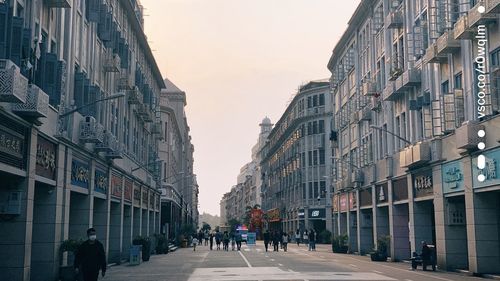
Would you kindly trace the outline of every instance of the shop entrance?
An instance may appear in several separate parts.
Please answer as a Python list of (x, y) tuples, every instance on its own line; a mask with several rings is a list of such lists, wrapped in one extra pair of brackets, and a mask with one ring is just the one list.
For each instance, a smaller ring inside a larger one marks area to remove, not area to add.
[(393, 259), (400, 260), (407, 259), (411, 257), (410, 243), (409, 228), (409, 207), (407, 203), (402, 204), (394, 204), (392, 208), (392, 237), (391, 245), (393, 249), (392, 254)]
[(110, 211), (110, 219), (109, 242), (109, 251), (108, 258), (109, 262), (119, 263), (121, 259), (121, 250), (122, 248), (120, 244), (122, 224), (121, 219), (121, 204), (118, 202), (111, 202)]
[(361, 255), (368, 253), (372, 250), (374, 246), (373, 239), (373, 213), (371, 208), (365, 209), (360, 210), (359, 222), (360, 226), (359, 229), (360, 233), (359, 238), (359, 246), (360, 244), (359, 250)]
[(435, 221), (434, 208), (433, 200), (427, 200), (425, 201), (420, 201), (414, 202), (413, 211), (414, 219), (415, 245), (413, 245), (412, 251), (421, 252), (421, 241), (426, 241), (430, 245), (436, 245), (435, 225)]

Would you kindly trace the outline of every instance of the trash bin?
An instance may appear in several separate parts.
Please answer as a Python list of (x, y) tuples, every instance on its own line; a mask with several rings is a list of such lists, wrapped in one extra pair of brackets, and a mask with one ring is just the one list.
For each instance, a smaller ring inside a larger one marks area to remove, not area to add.
[(142, 261), (142, 245), (132, 245), (130, 249), (130, 259), (129, 264), (132, 265), (139, 265)]

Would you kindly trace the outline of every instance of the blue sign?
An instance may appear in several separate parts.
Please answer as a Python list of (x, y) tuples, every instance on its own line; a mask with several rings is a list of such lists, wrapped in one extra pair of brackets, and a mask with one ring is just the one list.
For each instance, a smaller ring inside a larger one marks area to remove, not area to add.
[[(472, 160), (473, 188), (488, 187), (486, 186), (499, 185), (500, 183), (500, 174), (499, 176), (500, 168), (500, 149), (497, 149), (489, 151), (483, 153), (486, 159), (486, 164), (484, 169), (479, 169), (477, 166), (477, 155)], [(485, 179), (482, 183), (478, 179), (478, 175), (485, 175)]]
[(101, 193), (106, 194), (107, 194), (108, 180), (108, 178), (105, 172), (100, 171), (96, 169), (95, 172), (95, 181), (94, 190)]
[(77, 186), (84, 188), (89, 188), (90, 176), (90, 170), (88, 165), (79, 161), (75, 160), (72, 160), (71, 173), (71, 184)]
[(453, 192), (464, 191), (464, 183), (463, 166), (461, 160), (456, 160), (458, 161), (453, 161), (442, 165), (442, 181), (443, 193), (445, 194)]
[(256, 243), (256, 233), (254, 232), (249, 232), (247, 235), (247, 245), (255, 245)]

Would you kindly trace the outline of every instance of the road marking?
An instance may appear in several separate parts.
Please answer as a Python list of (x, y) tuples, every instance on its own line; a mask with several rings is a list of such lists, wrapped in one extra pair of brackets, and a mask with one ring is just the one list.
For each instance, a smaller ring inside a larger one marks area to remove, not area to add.
[(249, 262), (246, 257), (245, 257), (241, 251), (239, 251), (239, 253), (242, 257), (250, 269), (251, 268), (252, 268), (251, 264)]
[(353, 267), (359, 267), (353, 264), (348, 264)]
[(382, 272), (375, 270), (372, 271), (380, 274), (382, 274)]
[(279, 266), (283, 266), (283, 264), (279, 263), (278, 264)]
[(275, 259), (271, 259), (271, 261), (275, 261)]
[(413, 281), (410, 279), (405, 279), (405, 281)]

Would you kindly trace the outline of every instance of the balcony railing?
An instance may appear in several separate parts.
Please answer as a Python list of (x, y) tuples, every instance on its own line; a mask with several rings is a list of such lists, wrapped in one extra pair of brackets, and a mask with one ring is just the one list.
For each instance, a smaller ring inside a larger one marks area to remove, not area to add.
[(104, 63), (103, 68), (105, 72), (119, 72), (120, 70), (120, 57), (116, 54), (108, 54), (104, 61)]
[[(470, 28), (474, 28), (479, 25), (484, 24), (486, 24), (494, 21), (498, 19), (498, 17), (495, 13), (487, 11), (486, 9), (484, 13), (479, 13), (479, 7), (482, 6), (486, 6), (480, 2), (478, 2), (473, 8), (469, 10), (467, 17), (468, 19), (468, 23)], [(494, 2), (499, 2), (497, 1), (491, 1), (491, 7), (490, 11), (496, 10)], [(488, 5), (488, 3), (485, 4)]]
[(104, 137), (102, 142), (96, 144), (95, 146), (95, 150), (101, 152), (105, 152), (107, 153), (113, 151), (116, 147), (116, 141), (117, 143), (116, 137), (110, 132), (108, 131), (104, 133)]
[(19, 103), (25, 103), (27, 98), (28, 86), (28, 79), (22, 75), (19, 68), (16, 64), (9, 60), (0, 60), (0, 102)]
[(370, 81), (366, 81), (368, 82), (363, 83), (363, 94), (366, 96), (373, 96), (378, 94), (377, 83)]
[(54, 8), (71, 8), (71, 4), (69, 0), (45, 0), (44, 2), (49, 6), (47, 7)]
[(384, 101), (393, 101), (397, 99), (400, 95), (404, 93), (404, 92), (401, 91), (402, 85), (402, 78), (399, 78), (400, 82), (398, 82), (398, 85), (399, 89), (396, 89), (396, 81), (388, 81), (382, 95)]
[(403, 18), (401, 10), (396, 10), (398, 11), (391, 11), (387, 16), (385, 20), (385, 24), (387, 29), (392, 29), (399, 28), (403, 26)]
[(49, 109), (49, 96), (39, 88), (35, 85), (31, 84), (28, 89), (28, 93), (26, 103), (18, 103), (12, 105), (12, 111), (20, 115), (32, 117), (47, 117)]
[(427, 63), (438, 63), (443, 61), (447, 59), (447, 56), (442, 54), (440, 56), (438, 53), (437, 49), (437, 45), (438, 44), (434, 43), (427, 48), (425, 54), (423, 58), (423, 61)]
[(136, 86), (135, 86), (131, 88), (133, 89), (126, 90), (127, 100), (129, 104), (142, 104), (143, 100), (143, 96)]
[(426, 163), (431, 160), (431, 153), (430, 146), (429, 142), (420, 142), (406, 148), (400, 152), (400, 167), (407, 167), (415, 165), (422, 164)]
[(118, 79), (117, 80), (117, 87), (118, 91), (129, 90), (133, 90), (135, 87), (131, 77), (128, 73), (122, 73)]
[(437, 55), (441, 55), (455, 52), (459, 50), (460, 48), (460, 42), (454, 38), (453, 33), (452, 35), (451, 31), (447, 31), (442, 34), (437, 40)]
[(478, 131), (485, 128), (481, 125), (475, 122), (469, 121), (460, 127), (455, 130), (456, 146), (457, 149), (470, 149), (477, 148), (478, 143), (481, 141), (485, 142), (485, 137), (481, 138), (478, 135)]
[(471, 39), (474, 37), (474, 33), (473, 29), (470, 28), (468, 22), (468, 17), (469, 16), (465, 15), (458, 19), (454, 26), (453, 32), (454, 38), (458, 40)]
[(104, 141), (104, 128), (101, 124), (97, 122), (95, 118), (91, 116), (86, 116), (80, 123), (80, 140), (84, 143), (99, 143)]
[(500, 13), (500, 0), (486, 0), (486, 5), (485, 5), (487, 14), (488, 13), (496, 13), (496, 14)]
[(403, 87), (407, 87), (418, 86), (421, 82), (421, 70), (413, 67), (409, 67), (411, 68), (406, 69), (402, 75), (402, 85)]

